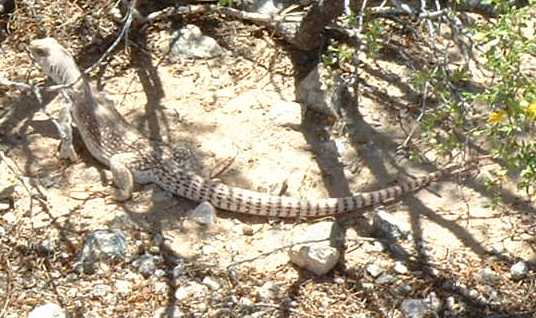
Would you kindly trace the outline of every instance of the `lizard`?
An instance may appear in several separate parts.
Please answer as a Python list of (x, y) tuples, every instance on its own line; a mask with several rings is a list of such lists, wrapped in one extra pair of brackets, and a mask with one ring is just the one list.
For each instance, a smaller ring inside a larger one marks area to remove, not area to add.
[(306, 199), (283, 196), (272, 195), (227, 185), (220, 181), (205, 178), (198, 172), (193, 153), (187, 148), (173, 149), (168, 144), (150, 139), (130, 125), (112, 105), (97, 102), (86, 77), (80, 70), (71, 54), (52, 37), (32, 40), (29, 47), (32, 58), (55, 83), (63, 86), (64, 94), (68, 97), (73, 124), (78, 128), (83, 142), (93, 157), (110, 169), (112, 173), (116, 199), (120, 201), (130, 199), (135, 181), (140, 184), (153, 183), (172, 194), (198, 202), (207, 202), (220, 209), (243, 214), (289, 218), (314, 218), (344, 214), (396, 200), (404, 194), (416, 191), (446, 176), (463, 173), (475, 168), (474, 162), (457, 165), (452, 164), (429, 174), (395, 185), (371, 192), (355, 193), (346, 197), (313, 199)]

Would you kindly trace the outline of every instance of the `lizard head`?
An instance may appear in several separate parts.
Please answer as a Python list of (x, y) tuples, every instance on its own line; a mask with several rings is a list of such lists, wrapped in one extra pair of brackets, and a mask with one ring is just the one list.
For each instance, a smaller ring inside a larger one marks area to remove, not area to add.
[(76, 80), (80, 77), (80, 72), (72, 56), (53, 38), (44, 38), (42, 39), (37, 39), (30, 42), (29, 50), (35, 62), (37, 62), (47, 75), (51, 77), (56, 84), (66, 84)]

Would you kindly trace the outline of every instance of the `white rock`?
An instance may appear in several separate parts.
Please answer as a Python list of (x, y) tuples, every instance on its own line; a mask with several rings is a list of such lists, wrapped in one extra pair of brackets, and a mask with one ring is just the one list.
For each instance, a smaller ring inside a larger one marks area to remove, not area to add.
[(300, 126), (302, 121), (302, 109), (300, 103), (292, 102), (281, 100), (273, 102), (271, 110), (270, 117), (275, 124), (280, 126), (287, 127), (296, 128)]
[(200, 29), (196, 26), (191, 24), (185, 26), (181, 29), (174, 32), (171, 36), (171, 53), (176, 56), (183, 56), (189, 58), (213, 58), (222, 55), (224, 51), (217, 41), (210, 37), (203, 35)]
[(490, 284), (494, 284), (498, 282), (500, 279), (500, 278), (499, 274), (489, 267), (486, 267), (482, 269), (479, 274), (481, 279), (486, 283)]
[(158, 281), (154, 283), (154, 285), (153, 289), (156, 294), (162, 295), (166, 295), (169, 291), (169, 287), (168, 283), (160, 281)]
[(220, 285), (214, 278), (207, 276), (203, 279), (202, 283), (206, 286), (212, 290), (218, 290), (220, 287)]
[(528, 273), (528, 267), (526, 263), (522, 261), (519, 261), (510, 268), (510, 272), (512, 280), (519, 280), (525, 278)]
[(395, 280), (395, 277), (392, 275), (385, 273), (381, 274), (375, 281), (376, 284), (384, 285), (385, 284), (389, 284)]
[(398, 241), (407, 238), (410, 232), (407, 228), (407, 225), (397, 218), (383, 209), (379, 208), (375, 209), (376, 213), (373, 218), (373, 226), (379, 236), (384, 237), (390, 240)]
[(80, 254), (77, 267), (84, 272), (89, 273), (93, 272), (98, 264), (103, 261), (113, 259), (118, 260), (125, 259), (127, 254), (127, 240), (125, 234), (119, 230), (97, 230), (87, 235), (82, 251)]
[(203, 225), (207, 225), (214, 224), (215, 222), (216, 215), (216, 211), (214, 207), (208, 202), (207, 203), (206, 201), (201, 203), (193, 210), (189, 216), (189, 218), (193, 219), (195, 221), (199, 224)]
[(198, 298), (196, 299), (203, 298), (207, 294), (208, 290), (209, 289), (205, 286), (196, 282), (191, 282), (186, 286), (184, 286), (177, 289), (175, 293), (175, 298), (179, 301), (183, 301), (191, 297)]
[(154, 313), (153, 318), (179, 318), (186, 317), (186, 315), (177, 307), (159, 307)]
[[(290, 261), (298, 266), (314, 273), (318, 275), (322, 275), (330, 271), (337, 263), (341, 254), (338, 249), (330, 245), (332, 241), (340, 241), (340, 237), (341, 231), (337, 225), (333, 222), (326, 221), (313, 224), (301, 229), (297, 229), (291, 233), (293, 245), (289, 250), (289, 255)], [(301, 242), (310, 242), (312, 243), (296, 244)], [(322, 239), (326, 241), (314, 242)], [(334, 232), (335, 238), (332, 237)]]
[(383, 268), (375, 263), (371, 263), (366, 266), (366, 270), (373, 278), (377, 278), (380, 275), (385, 271), (384, 268)]
[(59, 305), (52, 303), (48, 303), (43, 305), (38, 306), (31, 311), (28, 316), (28, 318), (66, 318), (67, 316), (65, 312)]
[(400, 274), (404, 274), (408, 273), (408, 269), (406, 265), (399, 261), (396, 261), (393, 268), (395, 272)]
[(405, 317), (410, 318), (422, 318), (430, 316), (437, 316), (437, 312), (440, 310), (442, 305), (440, 300), (437, 297), (433, 291), (427, 298), (423, 299), (407, 299), (402, 302), (400, 308)]
[(91, 291), (91, 294), (94, 296), (99, 297), (103, 297), (112, 293), (112, 289), (111, 286), (104, 284), (97, 284), (95, 285), (94, 285)]
[(238, 302), (239, 305), (245, 307), (249, 307), (254, 305), (254, 303), (250, 298), (246, 297), (241, 297)]
[(129, 281), (121, 280), (117, 280), (114, 285), (117, 292), (122, 295), (126, 295), (130, 293), (131, 288), (131, 284)]
[(2, 218), (7, 224), (12, 225), (16, 222), (17, 218), (15, 214), (12, 212), (8, 212), (3, 214)]
[(296, 85), (296, 97), (299, 102), (310, 108), (315, 110), (315, 111), (336, 117), (344, 103), (347, 101), (344, 97), (351, 94), (341, 76), (330, 71), (320, 62), (311, 72)]
[(0, 202), (0, 211), (5, 211), (10, 209), (10, 207), (11, 207), (9, 202)]
[(263, 286), (257, 289), (257, 297), (259, 301), (266, 302), (272, 299), (276, 298), (277, 295), (280, 289), (279, 285), (272, 282), (267, 282), (263, 284)]
[(148, 277), (154, 274), (157, 268), (156, 265), (157, 260), (158, 262), (158, 258), (159, 257), (148, 254), (144, 254), (139, 257), (133, 261), (132, 265), (136, 267), (140, 273), (146, 277)]

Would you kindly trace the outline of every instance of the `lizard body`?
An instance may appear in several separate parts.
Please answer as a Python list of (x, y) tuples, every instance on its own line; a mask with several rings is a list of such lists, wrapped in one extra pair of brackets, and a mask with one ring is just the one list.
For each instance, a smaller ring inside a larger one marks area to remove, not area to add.
[(111, 169), (115, 185), (118, 189), (117, 196), (121, 200), (130, 198), (134, 183), (154, 183), (173, 194), (199, 202), (207, 201), (217, 208), (230, 211), (253, 215), (300, 218), (301, 217), (319, 217), (346, 213), (393, 200), (408, 192), (415, 191), (445, 176), (467, 171), (468, 167), (452, 166), (398, 185), (371, 192), (359, 193), (346, 197), (313, 200), (271, 195), (230, 186), (220, 182), (203, 178), (196, 169), (192, 154), (186, 147), (174, 152), (167, 144), (152, 141), (129, 125), (126, 121), (112, 106), (97, 102), (84, 75), (80, 71), (72, 56), (53, 38), (46, 38), (31, 41), (30, 50), (35, 60), (49, 77), (58, 84), (65, 84), (64, 92), (71, 102), (70, 110), (73, 122), (79, 130), (84, 143), (93, 157)]

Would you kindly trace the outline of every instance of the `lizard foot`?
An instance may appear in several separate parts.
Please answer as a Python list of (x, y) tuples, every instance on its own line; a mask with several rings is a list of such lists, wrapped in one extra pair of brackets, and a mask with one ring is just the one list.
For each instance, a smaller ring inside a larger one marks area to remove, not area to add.
[(73, 146), (72, 143), (68, 143), (64, 141), (63, 141), (60, 146), (59, 153), (59, 158), (62, 159), (67, 159), (73, 162), (78, 160), (78, 156), (75, 151)]

